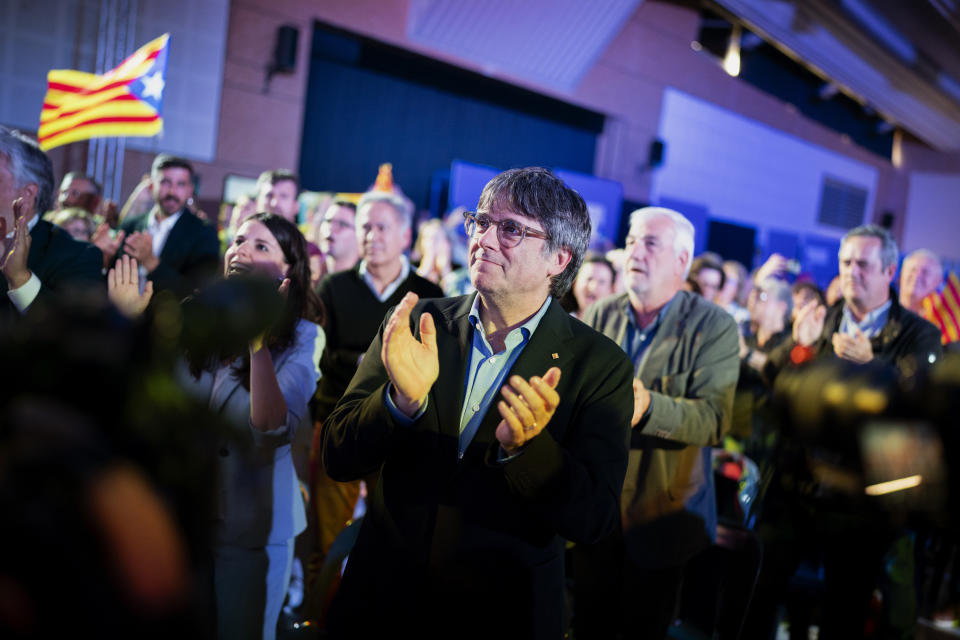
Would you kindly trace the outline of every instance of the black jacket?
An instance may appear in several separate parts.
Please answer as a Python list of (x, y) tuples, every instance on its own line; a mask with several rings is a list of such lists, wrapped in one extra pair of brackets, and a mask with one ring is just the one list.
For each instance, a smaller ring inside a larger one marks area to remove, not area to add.
[(431, 312), (436, 326), (440, 373), (428, 396), (426, 412), (410, 426), (397, 424), (384, 403), (387, 376), (380, 357), (382, 328), (373, 341), (347, 391), (325, 424), (323, 464), (334, 480), (353, 480), (379, 468), (380, 475), (329, 617), (330, 637), (371, 637), (391, 629), (406, 629), (418, 637), (560, 638), (562, 627), (565, 540), (593, 543), (613, 531), (619, 519), (619, 498), (627, 463), (629, 429), (633, 408), (632, 365), (619, 346), (570, 316), (554, 300), (509, 373), (528, 379), (557, 365), (563, 373), (556, 388), (561, 401), (549, 424), (517, 457), (499, 463), (495, 430), (501, 418), (493, 401), (462, 459), (458, 459), (458, 435), (472, 331), (468, 316), (474, 295), (419, 302), (410, 317), (416, 335), (421, 313)]
[[(159, 257), (160, 263), (148, 277), (154, 284), (154, 291), (171, 290), (178, 300), (191, 294), (202, 285), (212, 280), (217, 276), (220, 266), (220, 247), (216, 229), (185, 209), (171, 230)], [(146, 231), (152, 211), (143, 215), (126, 219), (121, 223), (120, 228), (128, 234), (137, 231)]]

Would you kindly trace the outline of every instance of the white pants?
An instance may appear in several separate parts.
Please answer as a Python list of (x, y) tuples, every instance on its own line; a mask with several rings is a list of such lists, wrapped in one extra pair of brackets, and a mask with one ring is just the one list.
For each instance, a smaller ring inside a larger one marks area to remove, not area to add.
[(294, 538), (286, 542), (253, 549), (231, 546), (219, 546), (214, 549), (214, 583), (217, 613), (217, 630), (219, 640), (274, 640), (278, 621), (289, 582), (294, 548)]

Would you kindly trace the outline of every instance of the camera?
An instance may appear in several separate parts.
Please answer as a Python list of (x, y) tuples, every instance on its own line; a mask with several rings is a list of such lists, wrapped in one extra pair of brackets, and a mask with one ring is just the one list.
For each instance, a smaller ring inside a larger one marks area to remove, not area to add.
[(835, 357), (815, 362), (800, 369), (784, 370), (777, 378), (773, 394), (773, 406), (782, 427), (781, 482), (791, 491), (812, 502), (865, 513), (895, 515), (898, 519), (918, 517), (940, 526), (957, 526), (960, 485), (946, 462), (960, 455), (960, 443), (956, 434), (956, 416), (960, 414), (960, 354), (947, 354), (931, 367), (915, 362), (899, 372), (886, 363), (855, 364)]
[(931, 367), (919, 362), (905, 365), (899, 372), (888, 364), (872, 362), (862, 366), (835, 357), (818, 361), (799, 369), (786, 369), (778, 375), (773, 393), (773, 406), (783, 430), (780, 454), (781, 484), (789, 491), (815, 504), (867, 514), (923, 519), (940, 526), (956, 526), (960, 504), (960, 484), (946, 462), (959, 456), (960, 446), (954, 422), (960, 413), (960, 354), (947, 354)]

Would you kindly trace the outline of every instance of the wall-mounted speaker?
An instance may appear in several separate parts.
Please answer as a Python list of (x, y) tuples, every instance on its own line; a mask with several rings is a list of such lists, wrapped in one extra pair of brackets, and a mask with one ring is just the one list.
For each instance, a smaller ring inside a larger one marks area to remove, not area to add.
[(283, 25), (278, 28), (273, 58), (267, 66), (265, 81), (263, 91), (265, 95), (268, 91), (271, 78), (276, 73), (291, 73), (295, 70), (298, 39), (298, 28), (290, 25)]
[(274, 57), (272, 65), (272, 72), (278, 72), (289, 73), (295, 70), (297, 52), (298, 36), (299, 33), (297, 27), (289, 25), (283, 25), (278, 27)]
[(662, 165), (665, 144), (661, 139), (657, 138), (652, 141), (650, 145), (648, 159), (648, 166), (651, 168), (656, 168)]
[(880, 221), (880, 226), (888, 230), (892, 229), (894, 222), (895, 218), (894, 213), (889, 211), (885, 211), (881, 216)]

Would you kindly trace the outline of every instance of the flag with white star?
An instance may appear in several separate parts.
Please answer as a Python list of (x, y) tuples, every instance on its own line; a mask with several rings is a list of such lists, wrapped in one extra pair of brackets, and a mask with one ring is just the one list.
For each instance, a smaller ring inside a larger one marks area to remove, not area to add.
[(41, 113), (38, 138), (41, 148), (45, 150), (71, 142), (99, 137), (150, 137), (163, 130), (162, 103), (166, 82), (165, 77), (169, 48), (169, 34), (164, 34), (140, 48), (115, 68), (101, 75), (72, 70), (53, 70), (48, 73), (48, 88)]

